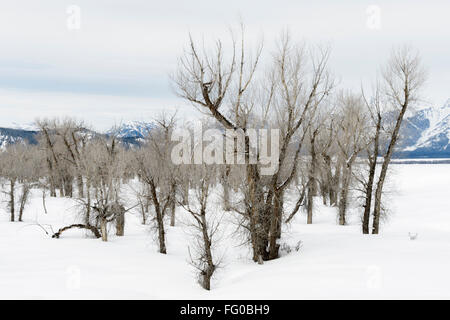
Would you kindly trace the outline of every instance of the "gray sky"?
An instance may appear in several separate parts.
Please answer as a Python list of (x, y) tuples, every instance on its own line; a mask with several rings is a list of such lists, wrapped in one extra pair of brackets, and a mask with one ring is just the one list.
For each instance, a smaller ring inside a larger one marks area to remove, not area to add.
[[(450, 0), (414, 1), (337, 1), (261, 0), (257, 1), (231, 0), (223, 1), (201, 0), (178, 1), (130, 0), (73, 0), (69, 2), (58, 0), (27, 1), (23, 0), (1, 0), (0, 17), (0, 126), (11, 126), (15, 123), (26, 124), (38, 117), (71, 115), (83, 119), (101, 131), (117, 122), (132, 120), (149, 120), (163, 110), (180, 109), (180, 115), (193, 116), (193, 108), (187, 106), (172, 93), (168, 75), (175, 70), (177, 59), (186, 43), (188, 31), (199, 38), (211, 40), (219, 36), (227, 36), (228, 28), (242, 17), (245, 22), (250, 40), (257, 40), (263, 33), (266, 49), (270, 51), (271, 41), (287, 26), (296, 39), (317, 43), (329, 43), (332, 48), (331, 68), (343, 86), (357, 89), (362, 81), (369, 83), (393, 46), (407, 43), (419, 49), (430, 74), (424, 95), (429, 104), (440, 106), (450, 97), (448, 85), (450, 78)], [(74, 15), (66, 12), (69, 5), (77, 5), (81, 10), (80, 29), (69, 29), (67, 24)], [(380, 11), (380, 24), (375, 23), (377, 7)]]

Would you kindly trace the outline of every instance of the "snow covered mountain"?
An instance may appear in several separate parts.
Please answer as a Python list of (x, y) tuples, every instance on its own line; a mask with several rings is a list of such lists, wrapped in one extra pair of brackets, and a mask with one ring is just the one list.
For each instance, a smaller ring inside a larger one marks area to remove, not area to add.
[(147, 122), (139, 121), (132, 121), (130, 122), (123, 123), (120, 125), (112, 128), (106, 132), (107, 135), (111, 135), (115, 134), (122, 142), (122, 143), (128, 147), (131, 146), (139, 146), (149, 134), (154, 127), (155, 129), (155, 124)]
[(450, 98), (441, 108), (427, 108), (419, 111), (405, 119), (401, 133), (402, 139), (398, 149), (398, 155), (402, 157), (420, 158), (429, 157), (439, 157), (446, 158), (450, 157)]
[[(118, 138), (127, 146), (133, 145), (138, 146), (155, 126), (153, 123), (148, 123), (140, 121), (132, 121), (134, 122), (125, 123), (119, 126), (112, 128), (105, 133), (108, 135), (117, 134)], [(4, 148), (9, 145), (17, 143), (26, 142), (33, 144), (37, 144), (36, 137), (38, 130), (34, 125), (28, 125), (22, 126), (13, 122), (11, 128), (0, 128), (0, 149)], [(97, 135), (102, 135), (94, 131), (86, 130), (85, 134), (89, 135), (91, 138)]]
[(37, 144), (36, 137), (37, 131), (31, 130), (18, 129), (4, 128), (0, 128), (0, 150), (4, 148), (9, 145), (17, 143), (26, 142), (33, 144)]
[[(401, 139), (397, 148), (396, 157), (401, 158), (450, 158), (450, 99), (441, 107), (436, 108), (432, 107), (420, 110), (407, 117), (403, 123), (401, 133)], [(105, 133), (108, 135), (116, 134), (125, 145), (130, 146), (138, 146), (144, 139), (156, 126), (153, 122), (131, 121), (112, 128)], [(4, 148), (7, 145), (24, 141), (34, 144), (36, 140), (37, 129), (30, 125), (24, 127), (13, 123), (13, 128), (0, 128), (0, 148)]]
[(155, 128), (155, 124), (147, 122), (139, 121), (130, 121), (132, 122), (127, 122), (120, 125), (116, 127), (111, 128), (107, 133), (109, 135), (116, 134), (119, 138), (124, 139), (124, 138), (128, 139), (132, 138), (137, 139), (142, 139), (146, 137), (153, 128)]

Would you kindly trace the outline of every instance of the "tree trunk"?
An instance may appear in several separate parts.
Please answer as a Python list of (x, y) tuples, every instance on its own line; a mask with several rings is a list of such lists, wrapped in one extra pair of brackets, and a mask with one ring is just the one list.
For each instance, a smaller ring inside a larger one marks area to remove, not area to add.
[(307, 188), (307, 201), (306, 205), (307, 211), (307, 224), (312, 224), (313, 212), (313, 197), (317, 195), (317, 185), (315, 177), (316, 173), (316, 161), (317, 159), (315, 149), (315, 138), (316, 136), (314, 132), (311, 138), (310, 142), (311, 148), (310, 150), (311, 154), (311, 161), (308, 179)]
[(202, 270), (203, 284), (203, 288), (210, 291), (210, 285), (212, 276), (215, 270), (215, 266), (213, 262), (211, 246), (211, 240), (207, 230), (206, 213), (203, 207), (202, 209), (201, 216), (201, 220), (202, 224), (201, 224), (204, 247), (205, 251), (204, 254), (206, 261), (206, 266), (205, 270)]
[[(375, 201), (373, 223), (372, 230), (372, 234), (379, 234), (379, 226), (381, 210), (381, 200), (383, 188), (388, 168), (398, 137), (403, 118), (408, 106), (408, 98), (406, 95), (405, 99), (405, 103), (404, 103), (397, 119), (395, 127), (393, 132), (391, 138), (386, 154), (385, 154), (380, 173), (375, 194)], [(406, 88), (404, 93), (407, 95)]]
[(124, 236), (125, 220), (125, 214), (123, 211), (117, 216), (116, 221), (116, 235), (119, 236)]
[(320, 184), (320, 188), (322, 200), (323, 205), (326, 206), (327, 204), (327, 199), (329, 192), (329, 187), (326, 183), (326, 181), (327, 180), (323, 179), (323, 183)]
[(156, 188), (155, 184), (152, 181), (150, 185), (151, 189), (153, 202), (155, 207), (156, 217), (157, 226), (158, 230), (159, 250), (160, 253), (165, 254), (168, 252), (166, 250), (165, 237), (164, 220), (163, 213), (161, 209), (160, 204), (157, 197)]
[(10, 214), (10, 221), (13, 222), (14, 222), (15, 218), (15, 188), (16, 180), (14, 179), (10, 179), (10, 190), (9, 194), (10, 198), (9, 204)]
[(269, 259), (274, 259), (278, 258), (279, 254), (279, 249), (280, 245), (278, 243), (279, 238), (280, 240), (281, 234), (282, 219), (283, 209), (283, 200), (284, 192), (275, 192), (273, 198), (273, 211), (271, 219), (271, 223), (269, 237)]
[(141, 197), (138, 198), (141, 213), (142, 215), (142, 224), (145, 225), (146, 223), (146, 212), (144, 204)]
[[(189, 181), (188, 181), (184, 183), (183, 186), (184, 189), (182, 193), (182, 205), (188, 205), (189, 203)], [(148, 210), (147, 211), (148, 213)]]
[(263, 239), (265, 224), (263, 220), (264, 213), (261, 207), (262, 202), (261, 199), (261, 195), (258, 189), (258, 183), (259, 177), (256, 165), (252, 164), (247, 164), (247, 179), (248, 191), (246, 194), (246, 214), (249, 220), (249, 229), (254, 261), (258, 263), (260, 256), (263, 258), (268, 255), (266, 251), (266, 241)]
[(341, 176), (341, 167), (339, 163), (336, 163), (336, 169), (334, 175), (331, 176), (331, 182), (332, 182), (330, 190), (330, 205), (334, 206), (338, 205), (338, 198), (339, 188)]
[(370, 166), (369, 171), (369, 176), (366, 189), (365, 192), (365, 200), (363, 218), (362, 226), (362, 230), (363, 234), (369, 234), (369, 227), (370, 215), (372, 199), (373, 187), (375, 175), (376, 167), (376, 157), (375, 160), (372, 160), (369, 165)]
[(30, 191), (30, 186), (26, 183), (25, 182), (22, 186), (22, 193), (20, 199), (19, 217), (18, 221), (22, 222), (23, 214), (28, 198)]
[(306, 188), (304, 188), (293, 210), (289, 216), (286, 220), (285, 223), (289, 223), (293, 218), (303, 204), (306, 192)]
[(96, 238), (98, 238), (102, 237), (102, 235), (98, 230), (96, 227), (88, 225), (76, 224), (75, 224), (59, 229), (53, 236), (52, 234), (52, 238), (59, 238), (62, 232), (72, 228), (77, 228), (86, 229), (92, 231)]
[(67, 177), (64, 177), (64, 195), (67, 197), (72, 198), (73, 196), (73, 177), (69, 176), (65, 176)]
[(231, 168), (230, 165), (226, 165), (225, 172), (223, 176), (222, 182), (223, 188), (223, 208), (225, 211), (229, 211), (231, 210), (230, 201), (230, 195), (229, 176)]
[(345, 225), (346, 223), (346, 215), (348, 203), (348, 197), (352, 171), (352, 162), (348, 161), (350, 162), (345, 165), (344, 164), (342, 175), (342, 182), (340, 198), (339, 203), (339, 225)]
[(312, 224), (313, 212), (313, 194), (310, 188), (308, 188), (307, 195), (306, 207), (307, 211), (307, 224)]
[(173, 227), (175, 226), (176, 218), (175, 213), (176, 215), (176, 187), (174, 183), (173, 183), (171, 187), (170, 196), (170, 226)]
[(77, 182), (78, 194), (79, 198), (84, 198), (84, 186), (83, 177), (81, 175), (77, 175), (77, 179), (76, 177)]
[(108, 238), (107, 231), (107, 223), (106, 218), (101, 218), (100, 222), (100, 226), (101, 232), (102, 241), (107, 242)]
[(54, 173), (53, 166), (50, 158), (47, 157), (47, 163), (48, 169), (49, 171), (48, 176), (50, 187), (50, 197), (56, 197), (56, 190)]
[(91, 184), (89, 179), (88, 178), (86, 188), (86, 192), (87, 200), (86, 198), (87, 204), (85, 219), (85, 223), (86, 225), (90, 225), (90, 221), (91, 205)]
[(46, 189), (44, 188), (42, 192), (42, 201), (43, 207), (45, 214), (49, 214), (48, 213), (46, 205)]
[(369, 230), (370, 214), (372, 203), (372, 198), (373, 188), (375, 177), (376, 172), (377, 160), (379, 152), (379, 139), (381, 128), (381, 119), (382, 119), (380, 114), (378, 114), (376, 129), (375, 135), (373, 155), (372, 154), (371, 158), (369, 154), (369, 176), (365, 192), (366, 196), (365, 200), (363, 217), (362, 230), (363, 234), (369, 234)]

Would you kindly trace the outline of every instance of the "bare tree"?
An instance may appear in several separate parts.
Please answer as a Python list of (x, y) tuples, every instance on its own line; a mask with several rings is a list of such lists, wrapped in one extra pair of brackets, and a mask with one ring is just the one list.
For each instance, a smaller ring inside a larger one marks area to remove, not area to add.
[(25, 208), (28, 203), (29, 198), (32, 188), (38, 185), (39, 176), (42, 171), (41, 168), (41, 155), (42, 155), (36, 147), (28, 145), (25, 145), (20, 157), (15, 164), (17, 167), (17, 177), (21, 184), (21, 192), (19, 198), (19, 214), (18, 221), (23, 221), (23, 216)]
[(189, 251), (192, 265), (199, 271), (199, 281), (202, 287), (207, 290), (211, 290), (211, 279), (219, 266), (220, 261), (213, 256), (213, 251), (216, 244), (219, 239), (218, 233), (221, 217), (213, 214), (209, 209), (209, 198), (216, 179), (218, 166), (208, 165), (197, 165), (191, 174), (195, 175), (195, 183), (193, 187), (193, 196), (195, 199), (188, 204), (184, 204), (180, 201), (180, 205), (190, 214), (192, 222), (188, 224), (194, 229), (194, 242)]
[(406, 46), (393, 51), (389, 60), (383, 71), (383, 77), (384, 83), (383, 94), (389, 107), (397, 114), (394, 127), (388, 138), (387, 149), (384, 155), (379, 177), (376, 185), (373, 220), (372, 233), (379, 234), (379, 228), (381, 209), (381, 200), (384, 184), (387, 174), (388, 169), (398, 138), (403, 119), (408, 107), (415, 104), (420, 98), (420, 91), (426, 79), (419, 55), (410, 48)]
[(380, 141), (382, 133), (382, 120), (383, 118), (381, 106), (381, 98), (378, 84), (375, 89), (374, 95), (370, 101), (365, 97), (363, 91), (363, 96), (365, 104), (366, 105), (370, 115), (371, 125), (372, 129), (369, 129), (369, 133), (371, 142), (367, 147), (368, 175), (367, 180), (362, 180), (364, 199), (364, 203), (363, 207), (364, 209), (362, 221), (362, 230), (363, 234), (369, 234), (369, 229), (370, 217), (372, 206), (373, 189), (374, 187), (377, 164), (378, 158), (380, 151)]
[(89, 131), (83, 122), (68, 118), (62, 120), (56, 119), (44, 119), (36, 120), (36, 124), (40, 129), (40, 136), (38, 139), (42, 149), (46, 150), (47, 154), (47, 159), (46, 159), (50, 184), (51, 195), (56, 196), (56, 188), (60, 188), (60, 196), (64, 195), (69, 197), (73, 197), (73, 183), (75, 180), (78, 188), (78, 196), (82, 198), (84, 195), (84, 185), (83, 178), (81, 174), (81, 156), (87, 140)]
[(7, 204), (8, 209), (10, 214), (10, 221), (13, 222), (15, 221), (15, 199), (16, 185), (18, 177), (18, 167), (15, 165), (21, 156), (21, 147), (18, 145), (12, 145), (7, 148), (4, 152), (0, 153), (1, 169), (1, 176), (7, 180), (9, 184), (9, 191), (2, 191), (9, 197)]
[[(23, 215), (31, 190), (35, 183), (39, 179), (40, 169), (40, 154), (37, 149), (30, 145), (19, 143), (21, 144), (11, 145), (2, 152), (0, 154), (0, 169), (1, 167), (0, 175), (8, 181), (9, 185), (9, 190), (4, 192), (8, 197), (8, 207), (10, 214), (10, 221), (15, 221), (16, 208), (16, 200), (18, 200), (18, 208), (19, 212), (18, 219), (19, 222), (23, 221)], [(16, 190), (19, 185), (21, 187), (19, 196), (16, 199)]]
[(86, 197), (78, 197), (77, 200), (82, 206), (84, 215), (85, 226), (89, 226), (93, 225), (100, 228), (103, 241), (107, 241), (108, 237), (107, 225), (112, 222), (116, 222), (116, 235), (122, 236), (125, 223), (125, 210), (121, 202), (120, 194), (124, 172), (123, 148), (119, 146), (116, 135), (108, 138), (97, 138), (88, 144), (85, 151), (80, 158), (80, 167), (86, 179)]
[(145, 197), (151, 199), (155, 213), (154, 220), (157, 228), (159, 247), (159, 252), (163, 254), (167, 253), (166, 244), (165, 218), (167, 210), (171, 209), (171, 215), (173, 220), (175, 219), (176, 183), (174, 175), (174, 166), (169, 155), (173, 144), (171, 140), (172, 131), (175, 125), (175, 116), (169, 117), (163, 116), (157, 121), (158, 126), (153, 130), (146, 143), (136, 154), (136, 163), (138, 176), (145, 185), (148, 193)]
[(341, 106), (341, 117), (339, 123), (339, 131), (337, 139), (337, 143), (339, 147), (340, 155), (340, 160), (342, 164), (342, 183), (340, 192), (339, 207), (339, 225), (346, 225), (346, 215), (348, 204), (348, 200), (351, 181), (353, 174), (353, 166), (358, 155), (368, 146), (367, 131), (367, 116), (365, 112), (364, 105), (361, 97), (357, 95), (346, 93), (342, 93), (338, 99)]
[[(246, 178), (244, 193), (244, 210), (239, 210), (247, 222), (245, 229), (249, 231), (254, 261), (277, 259), (279, 247), (276, 241), (281, 235), (284, 190), (291, 182), (294, 176), (307, 122), (311, 112), (316, 109), (331, 90), (332, 82), (326, 69), (330, 50), (325, 49), (307, 51), (304, 47), (292, 45), (288, 34), (283, 35), (268, 78), (262, 77), (259, 82), (256, 76), (263, 46), (257, 46), (255, 55), (248, 54), (244, 37), (244, 30), (242, 26), (239, 41), (232, 37), (229, 55), (225, 55), (221, 40), (217, 42), (215, 54), (209, 55), (206, 50), (199, 50), (191, 37), (188, 50), (180, 60), (178, 71), (174, 79), (179, 95), (215, 119), (226, 129), (234, 130), (237, 135), (241, 135), (245, 145), (243, 152), (245, 158)], [(249, 161), (251, 156), (250, 139), (247, 133), (250, 128), (281, 128), (279, 160), (276, 166), (281, 169), (267, 179), (260, 175), (260, 166)], [(268, 121), (269, 115), (277, 118), (276, 123)], [(225, 63), (225, 57), (229, 57), (229, 61)]]

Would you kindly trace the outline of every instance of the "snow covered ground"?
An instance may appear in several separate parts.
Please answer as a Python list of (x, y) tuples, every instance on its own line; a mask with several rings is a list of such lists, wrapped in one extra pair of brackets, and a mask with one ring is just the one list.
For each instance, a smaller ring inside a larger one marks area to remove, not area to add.
[[(60, 239), (51, 239), (34, 223), (51, 224), (55, 230), (76, 220), (76, 205), (71, 199), (47, 199), (48, 214), (44, 213), (39, 192), (36, 192), (24, 216), (25, 223), (10, 223), (3, 202), (0, 211), (0, 299), (34, 298), (43, 299), (277, 299), (291, 299), (442, 298), (450, 298), (450, 164), (412, 164), (392, 166), (394, 170), (389, 219), (384, 223), (380, 236), (361, 235), (359, 212), (353, 208), (349, 226), (336, 226), (336, 209), (320, 206), (312, 225), (305, 225), (305, 214), (298, 214), (295, 220), (287, 229), (283, 241), (294, 246), (300, 239), (303, 245), (299, 251), (285, 252), (280, 259), (268, 262), (261, 266), (250, 261), (248, 248), (239, 245), (238, 239), (227, 234), (223, 236), (224, 264), (218, 271), (211, 292), (204, 291), (196, 282), (194, 271), (188, 262), (189, 234), (180, 226), (167, 229), (168, 255), (160, 255), (149, 226), (143, 226), (136, 212), (127, 213), (125, 237), (110, 236), (109, 243), (85, 236), (85, 232), (77, 230), (64, 233)], [(408, 233), (418, 233), (417, 240), (410, 240)], [(180, 209), (177, 216), (182, 220), (184, 214)], [(231, 226), (227, 232), (234, 231)]]

